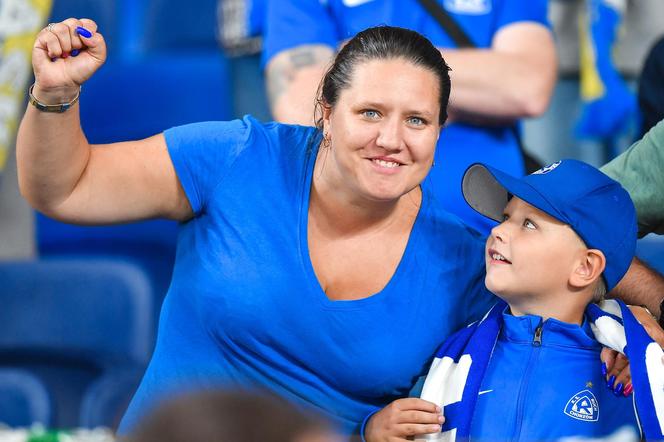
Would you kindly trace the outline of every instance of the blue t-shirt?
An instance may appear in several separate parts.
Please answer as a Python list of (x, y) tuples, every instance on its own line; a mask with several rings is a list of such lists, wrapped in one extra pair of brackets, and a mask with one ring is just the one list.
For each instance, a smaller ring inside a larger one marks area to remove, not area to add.
[(172, 283), (162, 308), (155, 353), (119, 430), (126, 433), (160, 399), (180, 390), (222, 386), (256, 386), (268, 389), (296, 403), (313, 408), (349, 432), (355, 432), (368, 412), (406, 394), (418, 376), (423, 374), (440, 340), (487, 310), (494, 298), (484, 289), (484, 240), (443, 209), (423, 185), (423, 201), (402, 259), (386, 287), (363, 300), (331, 301), (322, 291), (310, 261), (307, 238), (308, 206), (313, 167), (321, 134), (313, 128), (258, 122), (249, 116), (237, 121), (197, 123), (164, 132), (173, 164), (195, 214), (193, 219), (181, 225)]
[[(379, 25), (390, 25), (408, 28), (419, 32), (431, 40), (437, 48), (456, 48), (454, 42), (441, 27), (420, 5), (417, 0), (275, 0), (269, 2), (265, 30), (263, 57), (264, 64), (279, 52), (304, 44), (323, 44), (336, 49), (340, 43), (366, 28)], [(524, 165), (518, 142), (512, 127), (488, 127), (455, 122), (444, 128), (440, 136), (435, 158), (436, 165), (429, 174), (433, 192), (437, 194), (444, 208), (462, 218), (468, 224), (485, 233), (496, 224), (469, 208), (461, 192), (461, 179), (467, 167), (476, 162), (483, 162), (513, 175), (520, 176), (524, 174)], [(496, 33), (505, 26), (522, 21), (534, 22), (547, 26), (547, 0), (440, 0), (441, 4), (479, 48), (489, 48)]]

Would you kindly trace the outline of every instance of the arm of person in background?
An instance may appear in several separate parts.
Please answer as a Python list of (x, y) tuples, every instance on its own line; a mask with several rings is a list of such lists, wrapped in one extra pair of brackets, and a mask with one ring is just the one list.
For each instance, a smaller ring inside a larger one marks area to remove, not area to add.
[[(601, 168), (602, 171), (622, 184), (629, 193), (636, 207), (640, 238), (649, 233), (664, 234), (664, 121), (660, 121), (643, 138), (632, 145), (629, 149)], [(627, 274), (611, 294), (633, 305), (645, 305), (655, 316), (660, 316), (660, 304), (664, 298), (664, 277), (635, 259)]]
[(449, 113), (452, 119), (479, 124), (506, 124), (523, 117), (539, 116), (547, 109), (557, 77), (557, 60), (553, 38), (550, 30), (543, 25), (535, 22), (516, 22), (500, 28), (493, 38), (491, 48), (487, 49), (442, 49), (443, 56), (452, 69), (450, 73), (452, 84)]
[[(629, 149), (601, 168), (604, 173), (621, 183), (630, 194), (637, 211), (640, 238), (650, 233), (664, 234), (664, 121), (660, 121), (643, 138), (632, 145)], [(653, 315), (660, 317), (664, 313), (660, 309), (664, 296), (664, 277), (635, 258), (625, 276), (610, 294), (632, 305), (645, 305)], [(664, 333), (646, 313), (634, 311), (637, 317), (651, 337), (664, 347)], [(626, 363), (625, 358), (616, 357), (615, 352), (604, 349), (601, 359), (606, 362), (609, 372), (607, 376), (615, 375)], [(623, 381), (620, 375), (615, 382)]]
[(639, 237), (642, 237), (649, 233), (664, 234), (664, 119), (656, 125), (626, 151), (601, 168), (603, 172), (622, 184), (629, 193), (635, 205), (638, 217)]
[[(442, 49), (443, 56), (451, 67), (452, 88), (450, 103), (450, 114), (453, 119), (480, 124), (506, 124), (523, 117), (534, 117), (542, 114), (548, 106), (556, 79), (556, 60), (555, 49), (551, 32), (543, 25), (532, 22), (518, 22), (499, 29), (490, 49)], [(266, 68), (266, 76), (272, 112), (277, 121), (311, 125), (317, 87), (334, 52), (331, 46), (318, 44), (306, 44), (283, 50), (271, 58)]]
[[(20, 191), (31, 205), (47, 215), (62, 221), (84, 224), (95, 224), (124, 222), (155, 217), (164, 217), (182, 220), (192, 217), (192, 210), (176, 175), (162, 133), (145, 140), (94, 146), (89, 144), (81, 128), (78, 104), (62, 113), (42, 112), (32, 105), (28, 105), (17, 135), (17, 159)], [(96, 32), (97, 26), (92, 20), (71, 18), (41, 31), (33, 47), (32, 55), (35, 80), (33, 94), (41, 103), (52, 104), (69, 102), (80, 92), (80, 87), (106, 60), (106, 46), (102, 35)]]
[(320, 1), (302, 0), (272, 0), (267, 2), (266, 24), (262, 57), (265, 64), (266, 83), (272, 115), (276, 121), (312, 126), (314, 123), (314, 108), (317, 89), (328, 65), (336, 53), (339, 38), (337, 28), (327, 6)]
[(276, 121), (285, 123), (307, 125), (311, 126), (315, 123), (313, 114), (318, 86), (324, 74), (328, 64), (335, 54), (333, 47), (320, 44), (307, 44), (280, 52), (271, 59), (266, 68), (266, 76), (267, 88), (272, 115)]
[[(627, 273), (619, 283), (609, 294), (612, 297), (621, 299), (627, 304), (644, 306), (648, 308), (649, 312), (657, 318), (661, 316), (660, 306), (664, 298), (664, 277), (655, 270), (645, 264), (637, 258), (634, 258)], [(655, 339), (664, 347), (664, 331), (658, 339), (650, 334)]]

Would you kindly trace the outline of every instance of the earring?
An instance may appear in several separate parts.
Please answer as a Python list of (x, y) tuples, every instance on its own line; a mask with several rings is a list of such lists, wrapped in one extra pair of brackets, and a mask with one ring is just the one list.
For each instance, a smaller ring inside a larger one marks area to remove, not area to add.
[(322, 142), (322, 146), (324, 149), (328, 149), (330, 147), (331, 143), (331, 139), (329, 135), (330, 134), (326, 132), (324, 135)]

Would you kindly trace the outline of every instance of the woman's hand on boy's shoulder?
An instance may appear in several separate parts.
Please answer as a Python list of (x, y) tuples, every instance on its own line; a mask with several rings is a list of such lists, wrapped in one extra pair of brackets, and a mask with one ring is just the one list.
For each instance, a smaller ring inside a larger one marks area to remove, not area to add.
[(374, 414), (367, 423), (364, 435), (367, 442), (392, 442), (412, 440), (407, 437), (439, 432), (444, 421), (441, 408), (430, 402), (417, 398), (405, 398), (396, 400)]

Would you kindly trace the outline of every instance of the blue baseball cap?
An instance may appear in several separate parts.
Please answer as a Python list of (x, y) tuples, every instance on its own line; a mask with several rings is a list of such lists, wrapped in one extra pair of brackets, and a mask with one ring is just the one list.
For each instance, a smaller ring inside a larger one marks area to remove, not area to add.
[(502, 222), (503, 212), (511, 196), (515, 196), (571, 227), (589, 248), (601, 250), (606, 257), (606, 266), (603, 275), (608, 291), (615, 287), (627, 271), (635, 253), (637, 233), (636, 211), (628, 193), (620, 184), (589, 164), (574, 159), (566, 159), (552, 164), (522, 178), (516, 178), (490, 166), (478, 163), (472, 165), (466, 170), (462, 182), (462, 190), (465, 200), (474, 210), (491, 219)]

